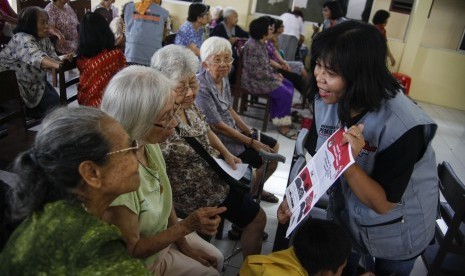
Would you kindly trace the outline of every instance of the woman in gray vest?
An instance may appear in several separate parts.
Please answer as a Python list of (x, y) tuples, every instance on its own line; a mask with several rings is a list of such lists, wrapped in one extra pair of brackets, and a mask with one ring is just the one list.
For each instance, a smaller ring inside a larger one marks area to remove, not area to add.
[[(386, 42), (376, 28), (367, 24), (349, 21), (340, 24), (320, 34), (313, 42), (311, 68), (314, 74), (311, 78), (312, 99), (314, 103), (314, 116), (315, 122), (311, 137), (306, 145), (310, 152), (315, 152), (334, 131), (344, 126), (348, 128), (344, 140), (351, 145), (356, 163), (348, 168), (343, 175), (329, 190), (330, 202), (328, 209), (329, 218), (345, 226), (351, 235), (354, 251), (348, 262), (346, 270), (350, 275), (354, 275), (361, 256), (374, 261), (373, 266), (368, 265), (367, 269), (378, 275), (409, 275), (416, 259), (433, 239), (438, 199), (438, 182), (434, 152), (431, 145), (437, 126), (419, 107), (402, 93), (402, 88), (387, 69), (385, 56), (387, 49)], [(288, 207), (282, 204), (277, 212), (281, 222), (285, 220)]]

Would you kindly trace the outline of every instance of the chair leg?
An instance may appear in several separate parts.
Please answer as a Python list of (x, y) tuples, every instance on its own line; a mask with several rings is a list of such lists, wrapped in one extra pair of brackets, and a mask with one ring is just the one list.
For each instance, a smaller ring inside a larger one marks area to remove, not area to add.
[(53, 87), (57, 87), (57, 77), (58, 73), (56, 69), (52, 69), (51, 71), (52, 77), (52, 83)]
[(270, 100), (268, 97), (265, 109), (264, 120), (262, 126), (262, 132), (266, 132), (268, 123), (270, 119), (269, 117), (270, 115)]

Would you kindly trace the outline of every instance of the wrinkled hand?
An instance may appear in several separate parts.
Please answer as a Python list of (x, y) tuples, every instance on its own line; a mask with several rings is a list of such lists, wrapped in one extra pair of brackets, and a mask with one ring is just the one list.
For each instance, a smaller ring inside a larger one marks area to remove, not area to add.
[(283, 66), (283, 69), (287, 71), (291, 71), (291, 69), (288, 63), (286, 62), (284, 62), (282, 66)]
[(241, 159), (231, 154), (227, 154), (224, 158), (224, 160), (232, 169), (236, 170), (237, 168), (236, 164), (238, 164), (242, 163)]
[(201, 250), (193, 248), (186, 242), (185, 242), (181, 244), (177, 244), (178, 247), (181, 252), (185, 255), (199, 262), (205, 266), (209, 267), (211, 266), (216, 268), (217, 266), (217, 259), (213, 256), (212, 256)]
[(200, 208), (190, 214), (187, 218), (180, 222), (184, 224), (191, 232), (196, 231), (208, 235), (216, 235), (218, 226), (221, 221), (221, 217), (219, 215), (227, 210), (226, 207), (206, 207), (204, 208)]
[(229, 40), (231, 44), (235, 44), (237, 41), (237, 37), (230, 37)]
[(278, 221), (282, 224), (284, 224), (288, 222), (292, 215), (291, 211), (290, 210), (286, 199), (284, 198), (279, 207), (278, 206), (277, 215)]
[(362, 132), (364, 128), (364, 124), (358, 124), (360, 125), (350, 127), (347, 132), (344, 133), (344, 137), (342, 141), (342, 144), (349, 143), (352, 148), (352, 153), (354, 158), (356, 158), (360, 153), (364, 147), (365, 145), (365, 141)]
[(59, 56), (59, 59), (63, 61), (64, 60), (72, 61), (71, 60), (73, 59), (74, 55), (74, 53), (70, 53), (63, 55)]
[(274, 153), (274, 150), (268, 146), (264, 144), (257, 140), (253, 140), (253, 142), (251, 146), (254, 150), (258, 152), (261, 149), (265, 151), (266, 152)]

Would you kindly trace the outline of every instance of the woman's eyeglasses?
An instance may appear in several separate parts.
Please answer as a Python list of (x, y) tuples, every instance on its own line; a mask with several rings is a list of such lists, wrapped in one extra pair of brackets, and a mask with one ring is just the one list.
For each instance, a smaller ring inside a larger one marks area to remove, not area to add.
[(177, 94), (181, 96), (186, 95), (189, 89), (194, 90), (196, 90), (198, 87), (199, 86), (197, 78), (194, 79), (196, 80), (192, 80), (187, 84), (174, 88), (174, 90)]
[(234, 58), (230, 57), (227, 57), (223, 59), (219, 58), (213, 58), (210, 62), (215, 65), (217, 66), (226, 65), (230, 65), (234, 62)]
[(169, 118), (165, 119), (163, 123), (162, 124), (156, 123), (152, 124), (155, 126), (161, 128), (165, 130), (173, 126), (172, 125), (173, 120), (175, 120), (175, 115), (179, 110), (181, 107), (181, 105), (179, 104), (175, 107), (174, 106), (173, 111), (174, 112), (170, 113)]
[(137, 140), (133, 140), (131, 144), (131, 147), (123, 149), (110, 152), (106, 154), (107, 156), (109, 155), (118, 154), (116, 153), (121, 153), (129, 151), (133, 151), (133, 153), (137, 153), (137, 151), (140, 147), (140, 146)]

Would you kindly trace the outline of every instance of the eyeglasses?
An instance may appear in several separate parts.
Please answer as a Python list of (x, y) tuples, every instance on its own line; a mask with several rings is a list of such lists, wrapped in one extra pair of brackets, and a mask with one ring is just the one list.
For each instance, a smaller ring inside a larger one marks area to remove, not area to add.
[(107, 156), (128, 151), (133, 151), (135, 154), (140, 147), (140, 146), (137, 140), (133, 140), (131, 144), (132, 145), (131, 147), (119, 150), (110, 152), (106, 154)]
[(182, 96), (186, 95), (189, 89), (194, 90), (198, 89), (198, 85), (199, 86), (197, 78), (195, 76), (195, 79), (193, 79), (187, 84), (174, 88), (174, 90), (178, 95)]
[(166, 119), (167, 123), (160, 124), (156, 123), (152, 124), (155, 126), (161, 128), (165, 130), (171, 127), (173, 120), (175, 120), (175, 115), (179, 110), (181, 107), (180, 103), (179, 105), (178, 105), (174, 108), (172, 113), (170, 113), (170, 115), (169, 119)]
[(227, 57), (223, 59), (219, 58), (213, 58), (210, 62), (215, 65), (217, 66), (226, 65), (232, 65), (233, 61), (234, 63), (234, 58), (230, 57)]

